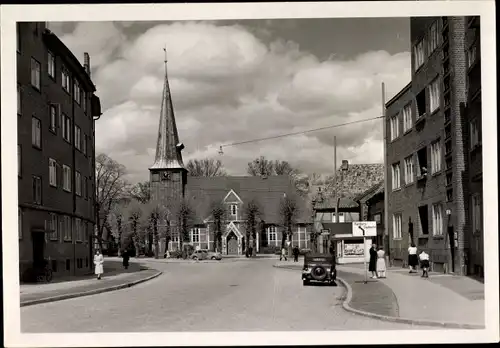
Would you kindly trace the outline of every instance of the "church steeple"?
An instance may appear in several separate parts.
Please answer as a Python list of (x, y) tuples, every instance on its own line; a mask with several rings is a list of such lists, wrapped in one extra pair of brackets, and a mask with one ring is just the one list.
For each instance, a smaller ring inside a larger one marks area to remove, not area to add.
[(184, 166), (181, 152), (184, 146), (179, 140), (175, 119), (168, 79), (167, 68), (167, 57), (166, 48), (164, 48), (165, 56), (164, 65), (165, 63), (165, 73), (164, 84), (161, 108), (155, 159), (154, 163), (149, 169), (184, 169)]

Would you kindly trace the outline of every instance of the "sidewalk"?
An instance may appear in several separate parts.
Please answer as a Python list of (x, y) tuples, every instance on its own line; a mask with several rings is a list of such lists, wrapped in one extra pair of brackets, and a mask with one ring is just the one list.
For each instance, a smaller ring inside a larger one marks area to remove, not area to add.
[(81, 276), (77, 276), (58, 278), (49, 283), (25, 284), (20, 284), (20, 301), (21, 307), (31, 305), (62, 300), (72, 298), (91, 295), (109, 291), (116, 290), (132, 286), (159, 276), (162, 273), (153, 269), (148, 269), (135, 260), (131, 260), (129, 269), (125, 270), (117, 258), (105, 258), (104, 269), (104, 273), (101, 280), (97, 280), (95, 274), (89, 274)]
[[(364, 265), (337, 265), (339, 280), (345, 281), (348, 293), (344, 308), (361, 314), (386, 320), (426, 325), (461, 328), (479, 328), (485, 325), (484, 290), (484, 284), (467, 277), (430, 273), (429, 278), (421, 278), (419, 273), (409, 274), (408, 269), (395, 268), (389, 269), (385, 279), (368, 279), (368, 283), (364, 284)], [(303, 263), (284, 262), (276, 261), (276, 267), (300, 270)]]

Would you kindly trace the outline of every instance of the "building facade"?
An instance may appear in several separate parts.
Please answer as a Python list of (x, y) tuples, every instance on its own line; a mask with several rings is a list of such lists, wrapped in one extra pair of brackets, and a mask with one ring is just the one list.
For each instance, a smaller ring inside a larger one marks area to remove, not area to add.
[(86, 273), (92, 268), (92, 245), (91, 241), (94, 223), (95, 172), (94, 167), (94, 116), (100, 116), (100, 101), (94, 94), (96, 90), (90, 78), (90, 61), (87, 53), (83, 67), (59, 38), (47, 29), (45, 23), (27, 23), (17, 23), (17, 88), (18, 140), (18, 198), (20, 278), (25, 278), (47, 260), (55, 276)]
[[(298, 194), (290, 176), (194, 177), (189, 176), (182, 159), (183, 144), (179, 140), (165, 62), (165, 77), (155, 159), (153, 164), (150, 168), (151, 200), (164, 207), (171, 212), (169, 222), (165, 221), (165, 226), (169, 225), (169, 231), (160, 241), (160, 254), (167, 250), (180, 250), (182, 245), (188, 244), (201, 249), (217, 250), (215, 225), (219, 220), (214, 219), (211, 208), (217, 204), (225, 208), (221, 223), (221, 245), (219, 251), (226, 255), (244, 255), (247, 245), (253, 245), (253, 239), (247, 232), (246, 206), (253, 201), (258, 207), (255, 241), (256, 253), (274, 253), (281, 248), (283, 234), (285, 230), (281, 207), (285, 197), (293, 198), (297, 205), (297, 213), (293, 216), (291, 236), (286, 237), (294, 245), (304, 248), (308, 248), (312, 228), (310, 211), (307, 207), (303, 198)], [(180, 223), (175, 216), (183, 203), (191, 212), (188, 238), (181, 235)]]
[(467, 66), (467, 102), (464, 111), (465, 124), (468, 129), (468, 135), (465, 150), (467, 160), (468, 184), (468, 194), (470, 198), (467, 202), (469, 206), (468, 213), (468, 218), (470, 222), (467, 236), (466, 236), (468, 256), (468, 269), (469, 273), (484, 277), (484, 242), (483, 219), (483, 200), (482, 195), (483, 191), (482, 174), (482, 138), (481, 73), (480, 28), (480, 16), (467, 17), (466, 42)]
[(408, 245), (414, 242), (420, 250), (426, 250), (430, 255), (433, 270), (441, 272), (467, 273), (469, 246), (466, 236), (469, 230), (468, 197), (469, 187), (468, 156), (465, 150), (468, 136), (464, 115), (464, 108), (467, 102), (466, 33), (466, 17), (411, 18), (412, 60), (412, 80), (406, 87), (386, 104), (387, 137), (386, 142), (389, 185), (389, 255), (394, 264), (406, 265)]

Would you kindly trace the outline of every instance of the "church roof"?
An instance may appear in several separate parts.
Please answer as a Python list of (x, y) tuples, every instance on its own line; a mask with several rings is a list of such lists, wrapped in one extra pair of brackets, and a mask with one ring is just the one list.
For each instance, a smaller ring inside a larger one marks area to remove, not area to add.
[[(252, 199), (256, 200), (260, 207), (262, 212), (264, 221), (269, 224), (281, 224), (282, 220), (280, 212), (280, 204), (285, 194), (296, 194), (297, 192), (291, 178), (286, 175), (280, 175), (278, 176), (269, 176), (265, 178), (258, 176), (230, 176), (208, 177), (188, 177), (186, 188), (186, 194), (196, 201), (203, 200), (203, 204), (198, 204), (197, 213), (197, 217), (201, 219), (198, 223), (210, 215), (210, 203), (214, 201), (222, 201), (232, 189), (245, 204)], [(296, 223), (308, 223), (311, 219), (311, 215), (307, 207), (306, 201), (297, 194), (297, 202), (299, 207), (299, 211)]]
[(165, 77), (160, 116), (156, 149), (155, 160), (150, 169), (180, 169), (184, 168), (181, 151), (183, 147), (179, 147), (180, 143), (175, 119), (173, 105), (168, 80), (166, 64), (166, 59), (165, 62)]

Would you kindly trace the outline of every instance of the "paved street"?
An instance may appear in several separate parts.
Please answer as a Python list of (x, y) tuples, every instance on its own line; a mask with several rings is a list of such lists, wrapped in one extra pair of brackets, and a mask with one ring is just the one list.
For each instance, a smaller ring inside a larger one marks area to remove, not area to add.
[(23, 332), (123, 332), (166, 331), (227, 331), (334, 330), (369, 330), (426, 328), (380, 321), (348, 313), (341, 308), (341, 299), (345, 290), (341, 287), (312, 286), (304, 287), (296, 271), (271, 267), (275, 260), (247, 260), (236, 262), (192, 263), (171, 263), (151, 262), (151, 266), (164, 272), (160, 277), (145, 283), (126, 289), (90, 296), (21, 308), (21, 327)]

